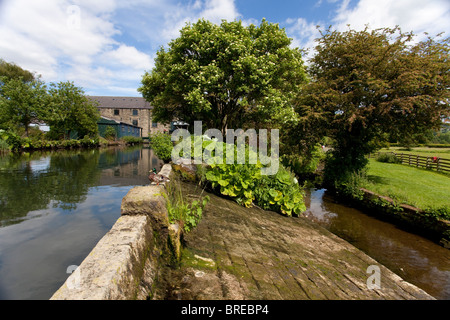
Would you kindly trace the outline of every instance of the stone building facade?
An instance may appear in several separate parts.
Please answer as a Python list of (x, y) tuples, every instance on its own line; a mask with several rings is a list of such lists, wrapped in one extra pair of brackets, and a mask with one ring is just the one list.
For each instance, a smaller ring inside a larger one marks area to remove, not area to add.
[(153, 107), (142, 97), (128, 97), (106, 96), (88, 96), (92, 100), (98, 102), (98, 108), (100, 116), (126, 123), (142, 128), (142, 137), (148, 137), (149, 134), (164, 130), (169, 131), (170, 127), (152, 121), (152, 111)]

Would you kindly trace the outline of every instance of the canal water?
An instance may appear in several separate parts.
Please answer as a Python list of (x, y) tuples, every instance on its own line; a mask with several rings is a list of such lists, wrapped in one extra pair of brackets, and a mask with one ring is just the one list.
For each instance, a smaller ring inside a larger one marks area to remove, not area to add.
[(136, 147), (78, 151), (38, 152), (17, 156), (9, 154), (0, 157), (0, 299), (49, 299), (52, 295), (65, 281), (73, 267), (80, 264), (96, 244), (110, 229), (120, 215), (121, 200), (133, 186), (148, 184), (148, 173), (153, 168), (160, 169), (162, 163), (149, 148)]
[[(306, 215), (309, 219), (319, 224), (338, 236), (349, 242), (394, 272), (407, 281), (416, 285), (438, 299), (450, 300), (450, 250), (443, 247), (425, 238), (403, 230), (390, 223), (379, 220), (358, 210), (340, 204), (323, 189), (312, 189), (307, 193), (306, 202), (308, 208)], [(383, 280), (381, 274), (381, 287)]]

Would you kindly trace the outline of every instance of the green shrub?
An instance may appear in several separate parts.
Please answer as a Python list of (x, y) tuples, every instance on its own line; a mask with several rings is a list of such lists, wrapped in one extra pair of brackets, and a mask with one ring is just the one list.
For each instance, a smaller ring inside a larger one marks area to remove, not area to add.
[(8, 145), (10, 150), (11, 149), (13, 151), (17, 151), (21, 149), (22, 147), (23, 139), (17, 134), (13, 132), (9, 131), (4, 131), (2, 134), (2, 140), (4, 140)]
[(270, 176), (262, 176), (258, 182), (255, 191), (256, 203), (264, 209), (278, 212), (290, 216), (293, 214), (298, 216), (307, 209), (303, 200), (303, 192), (299, 185), (297, 180), (291, 172), (282, 166), (280, 166), (277, 174)]
[(363, 170), (352, 172), (342, 176), (337, 180), (335, 180), (334, 185), (335, 190), (345, 196), (355, 199), (362, 200), (365, 193), (361, 189), (367, 182), (367, 174), (364, 168)]
[(141, 137), (129, 136), (125, 136), (121, 138), (127, 145), (134, 145), (142, 143), (143, 141)]
[(165, 162), (169, 162), (171, 159), (171, 157), (173, 146), (170, 135), (165, 133), (160, 132), (155, 134), (150, 135), (150, 146), (154, 151), (157, 157), (161, 160)]
[(162, 196), (166, 199), (169, 221), (171, 223), (178, 222), (185, 232), (190, 232), (201, 220), (203, 211), (206, 205), (210, 200), (209, 196), (199, 197), (199, 200), (194, 200), (190, 202), (185, 201), (185, 198), (182, 193), (180, 185), (175, 182), (171, 182), (166, 185), (167, 193), (163, 193)]
[(3, 139), (0, 131), (0, 152), (4, 152), (9, 151), (9, 147), (8, 143), (4, 140)]
[(322, 149), (321, 145), (316, 145), (312, 151), (310, 155), (306, 156), (296, 155), (287, 155), (283, 156), (282, 161), (284, 166), (289, 168), (297, 175), (301, 177), (306, 177), (316, 172), (319, 165), (325, 158), (325, 153)]
[(426, 146), (430, 148), (450, 148), (450, 144), (427, 144)]
[(429, 207), (423, 210), (424, 217), (425, 216), (435, 219), (441, 219), (450, 221), (450, 208), (445, 206), (443, 207)]
[(117, 133), (114, 127), (108, 125), (105, 130), (104, 137), (109, 140), (115, 140), (117, 136)]
[[(239, 204), (244, 206), (249, 207), (254, 203), (263, 208), (263, 209), (272, 210), (288, 216), (301, 214), (306, 208), (303, 199), (303, 193), (297, 181), (292, 173), (280, 164), (278, 172), (274, 175), (270, 176), (261, 175), (261, 168), (264, 166), (258, 161), (253, 165), (249, 160), (257, 160), (257, 154), (246, 148), (244, 164), (233, 163), (228, 165), (224, 160), (222, 165), (211, 163), (208, 169), (202, 171), (200, 179), (208, 181), (213, 189), (223, 195), (230, 197)], [(211, 140), (207, 140), (202, 142), (202, 151), (207, 150), (213, 150), (218, 143), (222, 143), (223, 157), (225, 157), (227, 145), (228, 144)], [(237, 158), (237, 148), (233, 145), (234, 149), (235, 163)], [(211, 151), (212, 158), (218, 156)], [(194, 143), (198, 143), (199, 139)]]
[(401, 163), (401, 160), (394, 155), (395, 154), (389, 153), (381, 153), (377, 156), (376, 161), (380, 162), (389, 163)]
[(221, 194), (233, 198), (238, 204), (250, 207), (255, 197), (254, 191), (256, 188), (256, 183), (261, 177), (260, 169), (263, 165), (239, 164), (224, 164), (216, 165), (212, 164), (210, 169), (206, 173), (206, 178), (211, 184), (213, 188), (218, 190)]

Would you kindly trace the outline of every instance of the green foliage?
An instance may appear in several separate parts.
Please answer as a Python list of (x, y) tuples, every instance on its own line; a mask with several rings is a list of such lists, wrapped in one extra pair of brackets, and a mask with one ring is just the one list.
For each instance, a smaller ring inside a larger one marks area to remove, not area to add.
[(316, 172), (320, 163), (324, 161), (325, 157), (325, 153), (322, 149), (321, 145), (317, 144), (314, 148), (311, 148), (311, 152), (308, 154), (301, 154), (303, 155), (295, 154), (285, 154), (282, 158), (282, 162), (285, 166), (290, 168), (295, 174), (301, 177), (307, 177)]
[(104, 137), (107, 139), (111, 140), (115, 140), (117, 136), (117, 134), (115, 128), (112, 126), (107, 126), (104, 133)]
[(205, 176), (208, 181), (211, 182), (212, 187), (219, 190), (221, 194), (232, 198), (239, 204), (250, 208), (255, 197), (256, 183), (261, 177), (260, 168), (263, 166), (259, 164), (255, 165), (247, 164), (224, 164), (214, 165), (207, 171)]
[[(348, 172), (358, 172), (368, 163), (364, 156), (380, 147), (379, 143), (393, 137), (410, 136), (434, 128), (441, 127), (441, 118), (449, 115), (450, 78), (449, 39), (442, 40), (438, 38), (415, 43), (411, 33), (402, 33), (398, 27), (359, 31), (351, 30), (340, 32), (327, 29), (317, 41), (316, 54), (311, 60), (309, 71), (313, 81), (304, 87), (296, 103), (296, 110), (307, 131), (305, 136), (314, 135), (317, 131), (334, 139), (332, 162), (328, 162), (329, 168), (324, 174), (344, 175)], [(325, 175), (325, 182), (332, 186), (334, 178), (342, 179), (346, 177), (333, 177), (329, 179)]]
[(45, 84), (39, 80), (35, 80), (28, 82), (22, 81), (22, 78), (16, 79), (8, 79), (4, 77), (0, 79), (0, 83), (4, 83), (0, 87), (0, 125), (11, 130), (19, 127), (23, 127), (27, 135), (30, 124), (34, 121), (40, 119), (44, 108), (47, 95)]
[(352, 172), (347, 172), (343, 176), (342, 174), (338, 176), (339, 178), (334, 181), (334, 188), (337, 192), (339, 194), (352, 199), (363, 200), (364, 193), (361, 189), (367, 182), (367, 173), (365, 169), (360, 171)]
[(76, 131), (80, 137), (87, 135), (94, 136), (98, 134), (98, 128), (97, 123), (99, 116), (98, 111), (95, 104), (85, 96), (84, 91), (80, 88), (75, 86), (73, 82), (67, 81), (68, 82), (51, 83), (49, 91), (49, 102), (43, 113), (43, 120), (54, 130), (63, 134), (65, 138), (70, 138), (70, 133)]
[(165, 162), (169, 162), (171, 160), (171, 156), (173, 147), (173, 144), (171, 140), (171, 136), (168, 134), (160, 132), (156, 132), (158, 133), (152, 134), (150, 136), (150, 146), (155, 152), (155, 153), (159, 159)]
[(13, 151), (17, 151), (21, 149), (22, 147), (22, 138), (18, 135), (15, 133), (11, 131), (4, 131), (2, 134), (2, 140), (3, 140), (8, 144), (9, 148)]
[[(303, 193), (294, 175), (280, 164), (277, 174), (271, 176), (261, 175), (261, 169), (263, 166), (257, 158), (257, 154), (248, 148), (246, 148), (245, 157), (246, 160), (244, 164), (236, 163), (237, 155), (237, 149), (235, 145), (230, 145), (234, 149), (235, 163), (227, 163), (225, 157), (227, 146), (231, 147), (225, 143), (210, 140), (202, 142), (201, 149), (203, 152), (208, 149), (213, 150), (220, 143), (222, 146), (224, 160), (223, 163), (211, 162), (209, 167), (202, 167), (201, 173), (197, 173), (200, 180), (209, 182), (212, 188), (221, 194), (231, 198), (239, 204), (243, 206), (250, 207), (255, 204), (265, 209), (275, 211), (288, 216), (295, 215), (299, 215), (306, 210), (303, 198)], [(200, 136), (193, 140), (197, 144), (202, 140)], [(213, 151), (211, 156), (218, 160), (217, 156)], [(250, 160), (257, 162), (253, 164)]]
[(427, 144), (426, 146), (430, 148), (450, 148), (450, 144)]
[(295, 215), (299, 215), (307, 209), (303, 200), (303, 192), (298, 183), (295, 177), (292, 173), (282, 166), (281, 166), (276, 174), (272, 176), (262, 176), (255, 189), (256, 203), (264, 209), (279, 212), (288, 216)]
[(32, 137), (23, 137), (11, 131), (3, 131), (0, 135), (0, 140), (4, 141), (8, 146), (8, 148), (15, 152), (22, 151), (34, 150), (55, 149), (64, 149), (87, 148), (91, 148), (99, 146), (99, 139), (86, 136), (82, 139), (78, 140), (48, 140), (43, 138), (39, 135)]
[(121, 138), (127, 145), (134, 145), (142, 143), (143, 141), (141, 137), (129, 136), (125, 136)]
[(433, 206), (435, 207), (429, 207), (423, 210), (423, 215), (434, 219), (440, 219), (450, 221), (450, 207), (444, 206), (439, 207)]
[(13, 63), (9, 63), (5, 61), (2, 59), (0, 59), (0, 79), (1, 77), (5, 77), (8, 79), (14, 79), (19, 80), (19, 79), (24, 82), (30, 82), (34, 80), (35, 80), (35, 78), (34, 74), (27, 70), (22, 69), (21, 67)]
[(306, 76), (299, 48), (290, 48), (291, 40), (279, 26), (263, 20), (259, 26), (252, 25), (245, 27), (241, 21), (228, 22), (223, 20), (220, 26), (204, 20), (200, 20), (196, 23), (186, 25), (180, 32), (180, 36), (169, 43), (169, 48), (158, 51), (153, 70), (144, 74), (142, 80), (142, 86), (138, 89), (154, 107), (153, 112), (156, 121), (168, 123), (174, 119), (181, 119), (192, 125), (194, 120), (202, 120), (206, 127), (220, 129), (223, 133), (226, 127), (240, 128), (244, 123), (284, 123), (295, 119), (295, 115), (290, 107), (290, 101), (300, 89), (300, 85), (306, 82)]
[(389, 153), (381, 153), (377, 156), (376, 160), (380, 162), (391, 163), (401, 163), (401, 160), (394, 155), (395, 154)]
[(209, 196), (202, 197), (201, 194), (198, 200), (194, 200), (190, 202), (185, 200), (179, 182), (175, 181), (166, 184), (167, 193), (163, 193), (162, 195), (167, 201), (167, 208), (170, 223), (178, 222), (184, 231), (189, 233), (194, 228), (195, 228), (202, 218), (203, 211), (210, 199)]

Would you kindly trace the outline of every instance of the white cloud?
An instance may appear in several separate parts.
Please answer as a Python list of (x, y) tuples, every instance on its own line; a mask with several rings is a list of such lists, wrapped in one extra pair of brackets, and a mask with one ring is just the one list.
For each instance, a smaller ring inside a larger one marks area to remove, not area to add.
[(399, 25), (404, 32), (412, 31), (420, 36), (423, 32), (427, 32), (432, 35), (445, 31), (449, 37), (450, 28), (450, 2), (447, 0), (429, 0), (425, 1), (419, 0), (398, 0), (394, 1), (386, 0), (360, 0), (354, 8), (349, 8), (349, 0), (344, 0), (341, 5), (334, 19), (335, 29), (342, 30), (347, 29), (347, 23), (353, 29), (359, 30), (364, 28), (367, 23), (371, 29), (386, 27), (392, 27)]
[(214, 23), (220, 24), (222, 20), (232, 21), (241, 17), (234, 3), (234, 0), (196, 0), (195, 2), (184, 6), (176, 5), (171, 5), (169, 10), (165, 12), (164, 27), (162, 31), (163, 41), (165, 43), (173, 39), (178, 37), (180, 29), (181, 29), (188, 23), (194, 23), (203, 18)]
[(140, 70), (145, 70), (150, 69), (153, 63), (150, 56), (138, 50), (132, 46), (128, 46), (122, 43), (117, 49), (109, 51), (104, 54), (104, 58), (111, 60), (125, 66)]
[[(121, 33), (113, 23), (111, 18), (117, 6), (114, 0), (103, 0), (99, 1), (79, 0), (73, 2), (53, 0), (46, 1), (18, 0), (3, 3), (0, 19), (0, 57), (8, 61), (15, 62), (24, 68), (42, 75), (46, 82), (73, 80), (77, 86), (101, 89), (104, 86), (114, 83), (118, 85), (124, 81), (138, 81), (145, 68), (150, 68), (152, 64), (151, 57), (132, 46), (123, 44), (114, 39)], [(130, 79), (129, 74), (134, 74), (135, 79)]]
[(296, 19), (289, 19), (285, 22), (288, 26), (286, 29), (287, 33), (291, 36), (293, 40), (291, 46), (294, 47), (298, 47), (304, 49), (313, 48), (315, 45), (314, 40), (320, 36), (320, 32), (317, 28), (318, 23), (310, 22), (303, 18), (298, 18)]

